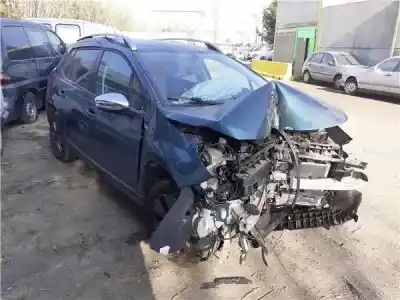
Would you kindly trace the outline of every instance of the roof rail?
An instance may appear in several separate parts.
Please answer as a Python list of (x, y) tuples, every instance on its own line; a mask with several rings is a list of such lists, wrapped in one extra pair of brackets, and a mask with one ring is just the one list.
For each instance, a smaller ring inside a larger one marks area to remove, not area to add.
[(158, 38), (154, 40), (158, 40), (173, 41), (186, 41), (196, 43), (194, 42), (204, 43), (209, 50), (215, 51), (220, 53), (224, 53), (214, 44), (203, 40), (188, 38)]
[(93, 34), (79, 38), (77, 41), (81, 41), (87, 39), (97, 37), (103, 37), (107, 39), (112, 40), (109, 38), (121, 38), (126, 46), (129, 48), (131, 48), (131, 46), (125, 36), (119, 34), (107, 33), (100, 33), (98, 34)]

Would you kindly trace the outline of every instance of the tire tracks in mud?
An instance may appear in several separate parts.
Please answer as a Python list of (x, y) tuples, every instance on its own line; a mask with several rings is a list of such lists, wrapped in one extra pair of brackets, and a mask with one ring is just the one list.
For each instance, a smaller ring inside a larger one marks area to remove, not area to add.
[[(288, 282), (289, 287), (293, 289), (297, 295), (302, 295), (300, 299), (340, 299), (368, 300), (383, 299), (375, 286), (364, 274), (359, 268), (359, 265), (350, 256), (346, 250), (335, 245), (324, 235), (314, 230), (294, 235), (295, 241), (291, 235), (296, 233), (289, 231), (284, 239), (276, 242), (274, 249), (271, 253), (277, 261), (278, 267), (282, 269)], [(317, 253), (314, 251), (314, 247), (319, 249)]]

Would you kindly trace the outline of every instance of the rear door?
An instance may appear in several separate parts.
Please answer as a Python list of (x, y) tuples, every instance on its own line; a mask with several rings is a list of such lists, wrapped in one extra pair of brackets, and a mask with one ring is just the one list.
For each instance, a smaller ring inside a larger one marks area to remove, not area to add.
[(59, 120), (63, 128), (63, 132), (70, 143), (84, 155), (89, 157), (91, 153), (90, 139), (92, 120), (93, 116), (90, 113), (90, 109), (94, 100), (94, 84), (97, 67), (101, 52), (101, 48), (85, 48), (73, 49), (65, 58), (63, 65), (59, 68), (55, 77), (52, 89), (50, 92), (56, 108), (59, 113)]
[(309, 67), (310, 73), (312, 78), (318, 80), (322, 80), (321, 71), (321, 64), (323, 57), (323, 53), (315, 53), (311, 59), (310, 58)]
[(398, 77), (397, 84), (397, 85), (394, 90), (394, 94), (399, 95), (400, 97), (400, 63), (395, 71), (396, 74), (397, 72), (397, 79)]
[(320, 67), (321, 75), (322, 80), (328, 82), (332, 82), (336, 71), (336, 64), (333, 56), (329, 53), (324, 53)]
[(7, 84), (2, 84), (1, 88), (3, 92), (3, 96), (8, 98), (8, 104), (9, 102), (13, 113), (10, 117), (11, 120), (17, 117), (21, 109), (23, 96), (26, 92), (29, 86), (36, 78), (36, 65), (31, 47), (25, 32), (21, 26), (5, 26), (1, 28), (1, 44), (3, 57), (1, 61), (2, 67), (1, 71), (2, 77), (7, 78)]

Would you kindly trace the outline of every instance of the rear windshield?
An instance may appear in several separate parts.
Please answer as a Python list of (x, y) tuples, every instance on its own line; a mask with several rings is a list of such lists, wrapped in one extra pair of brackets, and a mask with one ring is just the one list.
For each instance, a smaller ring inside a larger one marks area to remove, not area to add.
[(336, 54), (335, 55), (336, 59), (338, 63), (338, 64), (343, 65), (360, 65), (360, 64), (356, 57), (350, 54), (340, 53)]

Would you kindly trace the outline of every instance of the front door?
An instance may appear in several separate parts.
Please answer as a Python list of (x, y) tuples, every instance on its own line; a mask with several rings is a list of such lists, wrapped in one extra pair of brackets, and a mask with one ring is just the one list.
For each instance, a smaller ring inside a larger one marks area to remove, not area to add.
[(139, 80), (136, 76), (130, 63), (122, 53), (111, 51), (104, 51), (96, 77), (96, 85), (95, 92), (96, 96), (108, 93), (118, 93), (124, 95), (129, 101), (131, 106), (129, 111), (123, 112), (108, 112), (100, 109), (93, 105), (91, 109), (94, 117), (92, 127), (90, 152), (92, 157), (98, 165), (116, 180), (127, 188), (135, 191), (137, 186), (138, 178), (138, 172), (140, 165), (140, 153), (144, 130), (144, 122), (146, 115), (142, 106), (144, 100), (143, 95), (137, 87), (140, 86)]

